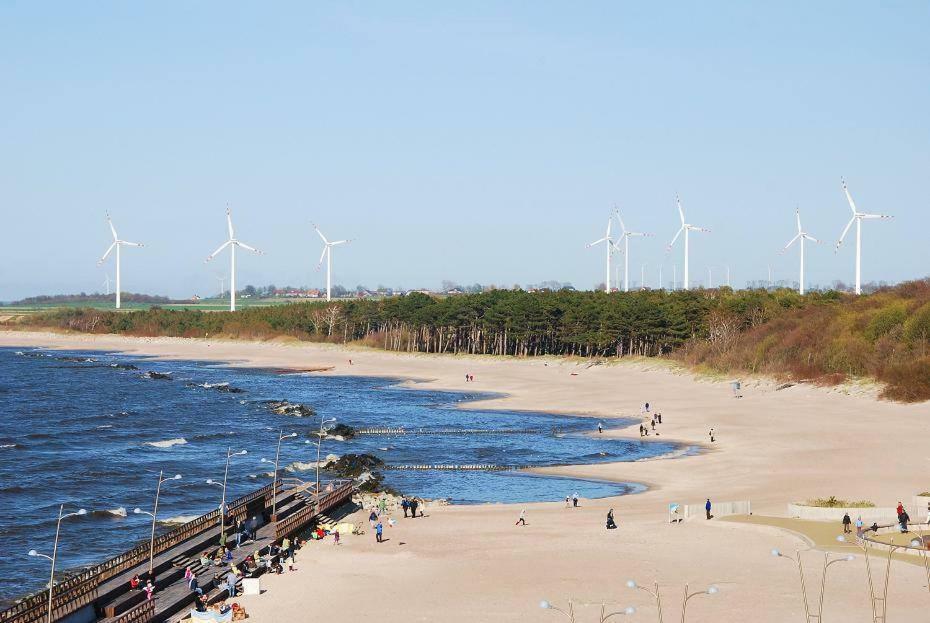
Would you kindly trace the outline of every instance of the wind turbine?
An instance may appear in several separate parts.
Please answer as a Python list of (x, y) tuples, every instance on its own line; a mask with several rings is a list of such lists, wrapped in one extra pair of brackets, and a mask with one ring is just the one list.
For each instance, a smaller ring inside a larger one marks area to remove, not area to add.
[(689, 231), (695, 231), (709, 233), (711, 230), (686, 223), (683, 209), (681, 205), (680, 198), (676, 194), (676, 200), (681, 222), (681, 226), (668, 246), (669, 252), (683, 231), (684, 233), (684, 268), (683, 289), (689, 289)]
[(110, 288), (110, 278), (108, 273), (106, 273), (105, 276), (104, 284), (105, 288), (105, 293), (108, 297), (111, 293)]
[(603, 242), (606, 246), (606, 273), (605, 292), (609, 293), (611, 291), (610, 284), (611, 273), (610, 272), (612, 252), (617, 248), (611, 236), (611, 227), (612, 221), (610, 217), (608, 217), (608, 222), (605, 236), (602, 238), (588, 244), (585, 248), (590, 248)]
[(121, 254), (120, 250), (121, 246), (140, 247), (144, 246), (140, 243), (137, 243), (120, 240), (118, 236), (109, 214), (107, 212), (107, 221), (112, 233), (113, 238), (113, 242), (99, 261), (98, 265), (103, 263), (113, 250), (116, 249), (116, 280), (115, 305), (116, 309), (121, 309), (121, 281), (120, 260)]
[(888, 215), (863, 213), (858, 211), (854, 202), (848, 190), (845, 180), (841, 179), (843, 189), (853, 215), (843, 231), (836, 245), (837, 252), (854, 221), (856, 224), (856, 250), (855, 273), (855, 294), (861, 294), (861, 224), (863, 219), (890, 219), (894, 217)]
[(805, 291), (804, 268), (804, 249), (805, 239), (815, 243), (819, 243), (819, 241), (803, 231), (799, 214), (799, 209), (796, 209), (797, 235), (789, 241), (781, 252), (783, 255), (794, 242), (799, 241), (800, 251), (800, 267), (799, 290), (799, 294), (804, 295)]
[(220, 283), (220, 296), (222, 296), (225, 291), (225, 276), (217, 276), (216, 278)]
[(230, 209), (227, 208), (226, 213), (229, 239), (208, 257), (204, 262), (209, 262), (225, 248), (230, 247), (231, 268), (230, 281), (230, 311), (235, 311), (236, 293), (236, 248), (239, 247), (260, 255), (264, 253), (238, 240), (235, 236)]
[(324, 248), (317, 266), (318, 271), (325, 257), (327, 264), (326, 287), (326, 300), (331, 301), (331, 284), (332, 262), (332, 257), (331, 253), (333, 247), (351, 242), (351, 239), (334, 241), (330, 242), (319, 229), (316, 224), (312, 225), (324, 243)]
[[(652, 234), (630, 231), (627, 230), (620, 214), (619, 210), (615, 208), (615, 215), (621, 227), (622, 233), (621, 238), (623, 241), (623, 247), (622, 252), (624, 255), (624, 291), (629, 293), (629, 276), (628, 272), (629, 252), (629, 238), (634, 237), (645, 237)], [(609, 228), (608, 235), (609, 237)]]

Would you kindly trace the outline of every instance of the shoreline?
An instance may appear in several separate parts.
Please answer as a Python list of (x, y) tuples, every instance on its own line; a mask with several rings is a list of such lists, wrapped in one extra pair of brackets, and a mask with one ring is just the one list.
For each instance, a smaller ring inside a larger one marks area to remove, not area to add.
[[(240, 598), (255, 623), (298, 620), (303, 616), (343, 620), (346, 603), (354, 603), (354, 616), (396, 623), (435, 618), (454, 623), (549, 620), (537, 607), (542, 598), (563, 606), (569, 597), (598, 604), (605, 600), (636, 606), (644, 620), (655, 619), (654, 603), (641, 592), (622, 588), (628, 577), (647, 585), (660, 581), (671, 618), (680, 612), (674, 597), (685, 583), (695, 587), (718, 582), (721, 595), (696, 600), (687, 610), (696, 621), (743, 617), (763, 623), (780, 623), (803, 616), (795, 568), (770, 556), (771, 549), (801, 553), (816, 576), (820, 559), (802, 534), (790, 532), (795, 521), (786, 517), (788, 503), (823, 496), (869, 500), (884, 508), (926, 489), (927, 439), (930, 434), (930, 404), (900, 404), (876, 400), (870, 392), (843, 392), (801, 384), (776, 392), (774, 383), (756, 380), (744, 384), (742, 399), (734, 399), (727, 383), (646, 362), (622, 362), (598, 366), (571, 360), (456, 357), (399, 353), (300, 343), (193, 340), (0, 331), (0, 346), (103, 351), (274, 369), (328, 368), (313, 375), (393, 378), (407, 388), (498, 394), (454, 405), (603, 418), (632, 417), (634, 426), (605, 429), (604, 436), (638, 440), (636, 426), (640, 405), (647, 401), (664, 416), (659, 439), (697, 448), (695, 453), (649, 460), (535, 468), (529, 474), (646, 485), (644, 492), (583, 501), (579, 509), (566, 508), (562, 503), (438, 505), (423, 521), (399, 520), (386, 530), (387, 543), (377, 545), (371, 535), (349, 536), (339, 548), (314, 543), (301, 557), (299, 571), (262, 580), (267, 595)], [(862, 558), (831, 567), (827, 603), (832, 618), (859, 620), (871, 609)], [(717, 503), (750, 499), (754, 515), (781, 518), (770, 523), (693, 519), (680, 524), (668, 524), (668, 503), (701, 504), (707, 496)], [(914, 565), (895, 565), (889, 615), (896, 620), (922, 615), (927, 592), (924, 570)], [(604, 530), (604, 515), (613, 508), (620, 529)], [(527, 509), (527, 526), (513, 526), (519, 509)], [(579, 620), (596, 620), (596, 613), (578, 610)], [(320, 568), (326, 569), (327, 582), (312, 582)], [(367, 588), (364, 604), (356, 600), (360, 583)], [(364, 510), (352, 519), (365, 526)], [(709, 428), (715, 429), (716, 443), (708, 442)]]

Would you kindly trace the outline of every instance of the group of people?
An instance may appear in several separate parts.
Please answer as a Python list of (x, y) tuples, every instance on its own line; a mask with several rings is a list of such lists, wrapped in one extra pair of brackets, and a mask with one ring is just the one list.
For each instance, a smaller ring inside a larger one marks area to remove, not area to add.
[[(401, 502), (401, 507), (406, 519), (409, 511), (409, 518), (416, 518), (420, 503), (416, 498), (409, 498), (404, 497)], [(422, 518), (423, 514), (421, 509), (420, 515)]]
[(656, 430), (656, 426), (662, 424), (662, 414), (657, 412), (650, 411), (650, 403), (646, 402), (641, 409), (641, 414), (644, 418), (649, 417), (648, 421), (640, 424), (639, 428), (640, 436), (643, 437), (650, 435), (650, 429), (653, 434), (657, 435), (659, 434)]
[(569, 496), (565, 496), (565, 507), (567, 508), (571, 507), (574, 508), (578, 508), (579, 494), (576, 492)]
[(474, 376), (470, 374), (465, 374), (465, 381), (468, 382), (474, 382)]

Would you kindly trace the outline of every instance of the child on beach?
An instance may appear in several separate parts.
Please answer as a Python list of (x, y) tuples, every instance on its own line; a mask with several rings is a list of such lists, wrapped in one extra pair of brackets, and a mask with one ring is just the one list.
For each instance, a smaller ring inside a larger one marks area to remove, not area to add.
[(152, 584), (150, 580), (146, 582), (146, 584), (143, 590), (145, 591), (147, 596), (146, 599), (149, 600), (153, 599), (153, 595), (155, 591), (155, 587)]

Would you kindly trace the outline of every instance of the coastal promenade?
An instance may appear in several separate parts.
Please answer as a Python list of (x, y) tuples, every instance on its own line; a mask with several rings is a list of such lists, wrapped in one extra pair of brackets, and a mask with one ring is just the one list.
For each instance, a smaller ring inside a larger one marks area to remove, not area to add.
[[(202, 552), (215, 550), (220, 545), (219, 510), (215, 510), (155, 537), (152, 567), (156, 590), (154, 600), (147, 600), (144, 591), (130, 589), (130, 579), (137, 574), (144, 585), (148, 578), (150, 544), (148, 540), (131, 549), (55, 584), (53, 594), (51, 620), (78, 623), (101, 621), (108, 623), (136, 623), (167, 620), (186, 611), (193, 602), (193, 596), (184, 579), (184, 569), (190, 565), (207, 596), (216, 599), (226, 594), (214, 585), (214, 567), (200, 567), (199, 558)], [(354, 487), (352, 482), (333, 482), (319, 495), (319, 500), (303, 486), (289, 487), (278, 480), (229, 503), (223, 530), (229, 541), (236, 521), (253, 518), (259, 522), (255, 540), (235, 552), (231, 564), (240, 564), (248, 554), (257, 551), (266, 552), (274, 541), (297, 535), (312, 524), (319, 516), (350, 501)], [(10, 608), (0, 612), (0, 623), (36, 623), (49, 620), (49, 592), (45, 590), (23, 599)], [(275, 505), (272, 492), (277, 490), (277, 516), (271, 517), (271, 510)], [(230, 567), (222, 567), (223, 576)]]

